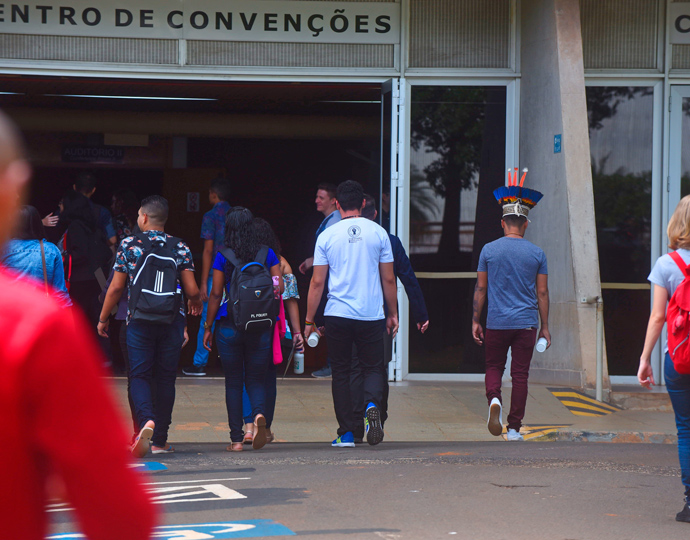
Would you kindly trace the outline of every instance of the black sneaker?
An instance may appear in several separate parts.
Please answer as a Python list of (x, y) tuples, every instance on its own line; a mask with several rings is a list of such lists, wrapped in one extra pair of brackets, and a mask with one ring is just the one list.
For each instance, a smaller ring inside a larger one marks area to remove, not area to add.
[(380, 412), (374, 403), (369, 403), (366, 410), (365, 423), (365, 431), (368, 444), (373, 445), (379, 444), (383, 440), (384, 436)]
[(690, 506), (689, 508), (687, 501), (681, 512), (679, 512), (676, 516), (676, 521), (690, 523)]
[(205, 376), (206, 374), (205, 370), (205, 366), (192, 365), (192, 366), (184, 368), (182, 371), (184, 375), (191, 376)]

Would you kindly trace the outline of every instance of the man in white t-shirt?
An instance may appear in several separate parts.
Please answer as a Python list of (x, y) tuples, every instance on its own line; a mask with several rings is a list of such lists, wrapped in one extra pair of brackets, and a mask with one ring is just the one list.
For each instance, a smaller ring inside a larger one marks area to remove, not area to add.
[[(365, 203), (362, 185), (349, 179), (338, 186), (335, 201), (343, 219), (321, 233), (317, 240), (314, 257), (313, 275), (309, 290), (306, 319), (305, 340), (316, 328), (313, 321), (328, 275), (328, 300), (325, 310), (326, 327), (332, 371), (332, 390), (336, 417), (339, 425), (338, 436), (331, 445), (335, 447), (354, 447), (354, 431), (359, 421), (355, 418), (350, 389), (353, 344), (356, 344), (360, 363), (364, 373), (365, 430), (368, 443), (374, 445), (382, 441), (384, 435), (381, 420), (381, 407), (385, 382), (383, 330), (384, 326), (392, 336), (398, 331), (396, 283), (393, 267), (394, 260), (388, 233), (377, 224), (360, 216)], [(383, 304), (385, 298), (388, 316), (384, 315)]]

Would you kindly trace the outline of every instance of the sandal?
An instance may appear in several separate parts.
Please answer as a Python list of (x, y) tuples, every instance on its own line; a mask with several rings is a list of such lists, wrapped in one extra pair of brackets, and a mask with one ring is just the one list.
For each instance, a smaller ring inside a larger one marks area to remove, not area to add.
[(266, 429), (266, 444), (271, 443), (275, 440), (275, 436), (268, 426)]
[(253, 424), (247, 424), (246, 427), (244, 435), (243, 442), (245, 444), (252, 444), (254, 436), (254, 432), (249, 426), (253, 427)]
[(241, 442), (232, 442), (230, 446), (226, 447), (226, 451), (233, 452), (239, 452), (243, 451), (243, 443)]
[(265, 445), (267, 441), (266, 426), (266, 420), (263, 414), (257, 414), (254, 421), (254, 437), (252, 443), (253, 449), (257, 450), (261, 448)]

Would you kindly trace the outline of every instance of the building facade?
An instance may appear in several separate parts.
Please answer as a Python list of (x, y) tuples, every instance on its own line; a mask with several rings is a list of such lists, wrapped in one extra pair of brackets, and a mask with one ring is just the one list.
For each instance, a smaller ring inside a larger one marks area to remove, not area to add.
[[(240, 0), (124, 0), (115, 6), (102, 0), (71, 0), (54, 7), (35, 1), (0, 4), (0, 104), (25, 131), (36, 175), (31, 199), (46, 211), (79, 168), (93, 168), (110, 186), (162, 192), (174, 202), (174, 230), (197, 231), (208, 180), (221, 173), (236, 183), (237, 200), (273, 221), (296, 267), (308, 248), (301, 217), (310, 211), (314, 187), (321, 181), (355, 177), (381, 200), (381, 223), (402, 238), (423, 287), (432, 325), (425, 335), (418, 334), (401, 287), (401, 329), (391, 370), (392, 379), (481, 380), (484, 352), (472, 342), (470, 331), (472, 294), (480, 247), (501, 235), (499, 209), (490, 193), (505, 182), (507, 167), (529, 167), (527, 184), (545, 193), (544, 201), (534, 210), (527, 237), (545, 249), (549, 262), (553, 347), (533, 359), (532, 380), (593, 388), (596, 374), (596, 306), (582, 300), (603, 296), (605, 329), (604, 383), (631, 381), (636, 372), (650, 306), (648, 275), (652, 262), (666, 250), (665, 225), (681, 196), (690, 193), (690, 119), (690, 3), (661, 0), (400, 0), (396, 1)], [(661, 354), (657, 347), (653, 364), (659, 381)]]

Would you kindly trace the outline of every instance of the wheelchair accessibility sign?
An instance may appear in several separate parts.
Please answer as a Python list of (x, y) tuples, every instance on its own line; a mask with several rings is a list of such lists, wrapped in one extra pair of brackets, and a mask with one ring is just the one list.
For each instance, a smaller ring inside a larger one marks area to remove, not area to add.
[[(151, 539), (174, 540), (210, 540), (250, 538), (277, 536), (285, 536), (296, 535), (293, 531), (282, 525), (271, 520), (249, 520), (241, 521), (199, 524), (157, 526), (151, 535)], [(75, 540), (87, 538), (81, 533), (64, 533), (48, 536), (45, 540)]]

